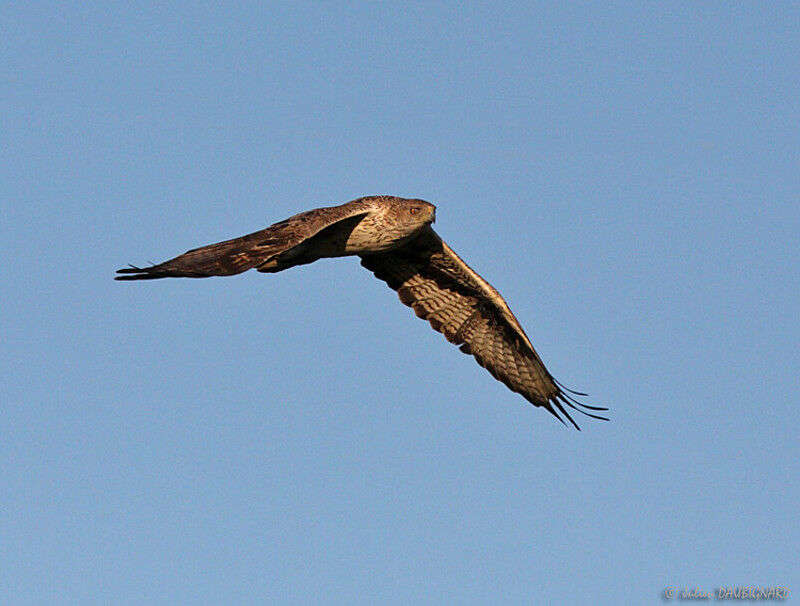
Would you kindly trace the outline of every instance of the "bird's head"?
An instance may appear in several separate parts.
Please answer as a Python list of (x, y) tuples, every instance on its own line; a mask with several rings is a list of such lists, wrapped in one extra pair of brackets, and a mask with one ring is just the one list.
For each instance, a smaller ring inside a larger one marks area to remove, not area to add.
[(348, 252), (356, 254), (363, 252), (381, 252), (401, 246), (417, 236), (425, 228), (435, 220), (435, 206), (423, 200), (402, 198), (390, 196), (371, 196), (357, 201), (368, 205), (370, 212), (353, 231), (348, 240)]
[(435, 222), (435, 213), (436, 207), (432, 204), (426, 201), (418, 199), (392, 198), (390, 205), (390, 212), (397, 224), (402, 225), (409, 234), (415, 233), (420, 229), (431, 223)]

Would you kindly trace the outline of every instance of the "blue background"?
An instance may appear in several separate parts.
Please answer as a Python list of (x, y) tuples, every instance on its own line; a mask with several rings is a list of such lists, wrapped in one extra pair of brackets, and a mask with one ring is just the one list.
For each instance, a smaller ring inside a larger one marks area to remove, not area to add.
[[(10, 604), (487, 603), (656, 603), (665, 586), (783, 585), (800, 592), (798, 505), (800, 321), (800, 12), (796, 3), (539, 3), (152, 4), (148, 3), (4, 4), (0, 48), (0, 177), (2, 269), (0, 449), (0, 601)], [(252, 272), (235, 278), (122, 283), (111, 280), (116, 267), (164, 260), (192, 247), (248, 233), (300, 211), (376, 193), (425, 198), (438, 206), (437, 230), (459, 254), (503, 293), (555, 377), (612, 410), (610, 424), (582, 419), (583, 432), (571, 431), (509, 391), (415, 316), (354, 259), (327, 260), (268, 277)]]

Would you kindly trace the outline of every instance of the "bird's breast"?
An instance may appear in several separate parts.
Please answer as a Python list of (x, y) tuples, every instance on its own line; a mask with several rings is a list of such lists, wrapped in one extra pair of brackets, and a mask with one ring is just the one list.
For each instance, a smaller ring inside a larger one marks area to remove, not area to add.
[(348, 236), (345, 246), (346, 254), (358, 254), (384, 252), (402, 245), (414, 236), (417, 230), (413, 230), (368, 216), (357, 225)]

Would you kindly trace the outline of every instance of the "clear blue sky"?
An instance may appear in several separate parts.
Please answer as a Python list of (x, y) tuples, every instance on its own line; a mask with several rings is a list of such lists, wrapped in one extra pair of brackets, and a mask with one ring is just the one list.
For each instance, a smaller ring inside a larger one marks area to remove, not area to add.
[[(7, 604), (516, 603), (657, 604), (664, 586), (784, 585), (800, 593), (798, 506), (800, 458), (800, 10), (797, 3), (515, 3), (170, 4), (5, 4), (1, 14), (0, 173), (2, 271), (0, 446), (0, 602)], [(279, 274), (193, 281), (113, 282), (113, 271), (129, 263), (157, 262), (196, 246), (247, 233), (303, 210), (375, 193), (425, 198), (438, 206), (437, 229), (453, 248), (504, 294), (555, 377), (611, 408), (611, 423), (585, 421), (579, 434), (510, 392), (418, 319), (353, 259), (328, 260)]]

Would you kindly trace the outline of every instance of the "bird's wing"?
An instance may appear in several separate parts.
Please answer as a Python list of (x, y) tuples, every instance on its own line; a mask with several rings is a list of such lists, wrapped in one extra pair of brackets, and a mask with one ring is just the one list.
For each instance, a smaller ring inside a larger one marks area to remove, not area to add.
[(500, 294), (452, 251), (431, 228), (427, 226), (421, 235), (402, 247), (386, 253), (362, 255), (361, 264), (398, 292), (401, 301), (412, 308), (418, 317), (428, 320), (433, 328), (443, 334), (450, 342), (460, 346), (462, 352), (470, 354), (497, 379), (535, 405), (543, 407), (564, 422), (559, 413), (580, 429), (564, 406), (594, 418), (606, 418), (586, 411), (601, 411), (607, 409), (580, 404), (548, 372), (519, 323)]
[[(136, 280), (172, 277), (190, 277), (194, 278), (235, 275), (255, 267), (267, 272), (278, 271), (290, 266), (312, 261), (326, 254), (311, 254), (303, 256), (299, 247), (310, 248), (315, 236), (327, 234), (326, 244), (342, 238), (336, 236), (346, 235), (368, 214), (368, 210), (359, 200), (344, 205), (316, 209), (295, 215), (257, 232), (237, 238), (193, 249), (168, 261), (145, 268), (133, 266), (117, 270), (117, 280)], [(275, 263), (276, 258), (295, 250), (291, 263)]]

